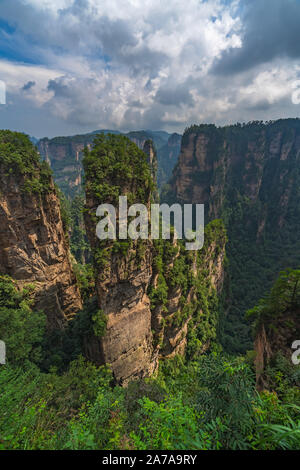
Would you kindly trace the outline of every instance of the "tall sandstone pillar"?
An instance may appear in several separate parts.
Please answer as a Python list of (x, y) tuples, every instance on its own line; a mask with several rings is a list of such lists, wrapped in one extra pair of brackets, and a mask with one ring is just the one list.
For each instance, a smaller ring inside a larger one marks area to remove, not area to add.
[(45, 163), (41, 163), (37, 152), (27, 137), (22, 134), (5, 131), (1, 131), (0, 136), (0, 273), (10, 275), (20, 287), (30, 283), (34, 283), (35, 308), (43, 310), (46, 314), (49, 328), (61, 328), (82, 306), (80, 294), (69, 258), (69, 249), (64, 232), (60, 209), (60, 204), (49, 169)]

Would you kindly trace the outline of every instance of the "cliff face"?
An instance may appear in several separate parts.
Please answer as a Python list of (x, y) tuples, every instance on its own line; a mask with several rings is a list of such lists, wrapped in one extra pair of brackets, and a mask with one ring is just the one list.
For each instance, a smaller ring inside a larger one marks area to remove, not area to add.
[(151, 173), (153, 181), (156, 182), (157, 176), (157, 170), (158, 166), (157, 157), (156, 151), (153, 143), (152, 140), (146, 140), (143, 146), (143, 150), (144, 152), (148, 157), (147, 161), (150, 168)]
[[(109, 203), (118, 206), (118, 196), (128, 195), (128, 204), (141, 202), (149, 208), (153, 186), (150, 168), (147, 163), (146, 155), (125, 137), (117, 136), (100, 136), (95, 142), (93, 150), (86, 152), (84, 163), (86, 183), (86, 207), (85, 218), (87, 231), (93, 253), (96, 275), (96, 287), (100, 314), (106, 323), (105, 333), (100, 337), (95, 335), (86, 340), (86, 351), (89, 358), (98, 363), (109, 363), (113, 370), (116, 381), (125, 384), (134, 378), (148, 376), (154, 372), (159, 358), (185, 352), (189, 334), (191, 339), (189, 350), (190, 356), (205, 351), (216, 337), (217, 311), (217, 293), (221, 288), (223, 277), (223, 263), (226, 239), (223, 227), (220, 223), (214, 223), (207, 231), (206, 243), (203, 251), (196, 253), (187, 252), (180, 242), (161, 240), (114, 240), (100, 241), (96, 235), (96, 227), (98, 220), (95, 216), (97, 207), (100, 203)], [(117, 221), (120, 216), (117, 209)]]
[(290, 365), (292, 363), (291, 359), (294, 351), (292, 348), (294, 342), (299, 340), (300, 334), (300, 326), (299, 322), (300, 314), (300, 270), (290, 270), (281, 273), (270, 293), (266, 298), (262, 299), (258, 305), (248, 312), (248, 315), (255, 318), (255, 339), (254, 344), (255, 354), (256, 379), (258, 390), (270, 387), (269, 378), (267, 372), (267, 367), (273, 365), (277, 358), (285, 357)]
[(298, 340), (300, 333), (299, 319), (300, 317), (300, 309), (298, 306), (298, 309), (284, 312), (283, 314), (275, 318), (273, 322), (262, 323), (256, 333), (254, 343), (256, 378), (257, 389), (262, 390), (270, 386), (266, 372), (267, 367), (271, 365), (278, 355), (285, 357), (290, 363), (292, 355), (294, 351), (292, 348), (294, 341)]
[[(265, 205), (269, 203), (278, 204), (277, 223), (283, 224), (285, 213), (292, 197), (298, 175), (293, 170), (299, 168), (300, 138), (300, 120), (285, 120), (266, 125), (258, 123), (242, 126), (231, 126), (223, 128), (217, 128), (213, 126), (200, 126), (192, 128), (185, 134), (178, 164), (174, 172), (172, 180), (172, 187), (178, 200), (185, 202), (201, 202), (208, 205), (208, 214), (210, 219), (220, 216), (226, 204), (226, 198), (230, 197), (230, 192), (238, 194), (251, 202), (259, 201)], [(265, 213), (259, 213), (258, 218), (258, 226), (267, 221)]]
[(180, 153), (182, 136), (176, 133), (172, 133), (169, 138), (167, 142), (161, 147), (159, 148), (158, 153), (159, 162), (158, 171), (158, 178), (157, 180), (159, 189), (168, 182), (171, 177), (173, 169), (177, 163), (178, 157)]
[(160, 188), (169, 181), (174, 167), (177, 161), (180, 151), (182, 135), (176, 133), (168, 134), (166, 132), (142, 131), (138, 131), (134, 132), (130, 132), (126, 135), (141, 149), (143, 149), (147, 141), (152, 140), (157, 153), (158, 168), (157, 175), (157, 182), (158, 188)]
[[(251, 339), (246, 326), (240, 322), (246, 310), (254, 304), (270, 287), (271, 283), (280, 270), (288, 266), (297, 266), (300, 261), (300, 245), (299, 240), (300, 222), (300, 121), (291, 119), (264, 124), (255, 123), (217, 128), (212, 125), (193, 126), (183, 135), (181, 152), (171, 180), (171, 189), (168, 196), (182, 203), (204, 203), (206, 207), (206, 219), (222, 218), (226, 224), (229, 240), (228, 248), (229, 270), (231, 281), (231, 302), (225, 328), (229, 349), (240, 352), (251, 347)], [(243, 346), (239, 349), (238, 343), (234, 338), (238, 336)]]
[[(118, 383), (125, 384), (132, 379), (151, 375), (157, 366), (156, 360), (152, 355), (152, 339), (150, 301), (147, 295), (147, 289), (151, 278), (152, 270), (151, 263), (152, 257), (150, 246), (145, 246), (143, 252), (143, 258), (138, 258), (138, 245), (134, 242), (126, 254), (112, 254), (107, 263), (96, 273), (96, 288), (100, 312), (105, 316), (106, 326), (104, 336), (100, 338), (92, 337), (87, 342), (87, 354), (93, 362), (100, 364), (106, 363), (110, 364), (115, 378)], [(95, 226), (88, 226), (88, 233), (92, 234)]]
[(154, 202), (158, 202), (159, 200), (159, 194), (156, 185), (157, 180), (158, 164), (157, 153), (152, 140), (146, 140), (143, 147), (143, 151), (147, 156), (147, 162), (150, 168), (151, 176), (153, 181), (155, 185), (155, 187), (152, 192), (152, 194)]
[(92, 145), (93, 137), (82, 135), (84, 136), (64, 137), (59, 137), (52, 139), (45, 138), (40, 140), (37, 145), (40, 155), (51, 167), (53, 171), (55, 180), (61, 189), (67, 194), (73, 196), (80, 191), (82, 182), (82, 163), (83, 149), (87, 146)]
[(34, 283), (35, 289), (35, 306), (46, 313), (49, 328), (62, 327), (66, 320), (73, 316), (81, 307), (81, 299), (74, 275), (70, 264), (68, 247), (65, 237), (60, 212), (60, 205), (49, 170), (45, 166), (40, 164), (37, 154), (26, 137), (21, 134), (2, 131), (0, 140), (0, 272), (11, 276), (20, 287), (29, 283)]

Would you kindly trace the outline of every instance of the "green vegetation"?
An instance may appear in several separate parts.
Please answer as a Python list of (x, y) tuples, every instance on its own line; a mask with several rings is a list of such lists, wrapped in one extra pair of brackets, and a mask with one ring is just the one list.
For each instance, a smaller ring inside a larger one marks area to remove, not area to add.
[[(251, 356), (232, 358), (219, 351), (208, 355), (199, 355), (193, 360), (177, 356), (173, 359), (161, 362), (158, 373), (155, 377), (130, 383), (126, 389), (113, 385), (113, 377), (106, 367), (98, 368), (83, 359), (75, 342), (93, 328), (93, 322), (102, 318), (94, 301), (90, 302), (89, 307), (70, 323), (69, 330), (63, 342), (57, 337), (46, 344), (47, 357), (43, 364), (43, 370), (33, 363), (36, 359), (32, 349), (41, 341), (43, 325), (36, 317), (32, 326), (32, 313), (26, 299), (31, 289), (18, 292), (10, 278), (2, 277), (0, 287), (1, 316), (3, 309), (9, 309), (11, 322), (6, 340), (13, 352), (8, 359), (8, 363), (0, 368), (0, 449), (150, 449), (164, 450), (183, 449), (251, 449), (255, 450), (290, 449), (300, 449), (300, 366), (291, 365), (291, 361), (278, 353), (266, 370), (270, 387), (259, 393), (255, 390), (255, 376)], [(299, 292), (294, 295), (295, 282), (291, 284), (283, 274), (269, 296), (273, 299), (277, 298), (284, 310), (294, 308), (296, 299), (298, 309)], [(296, 281), (299, 272), (288, 272), (289, 279)], [(26, 302), (27, 313), (26, 322), (20, 312)], [(17, 335), (20, 330), (27, 333), (21, 338)], [(275, 316), (281, 308), (275, 303)], [(0, 326), (0, 335), (4, 334), (4, 328)], [(44, 367), (48, 360), (48, 371)], [(23, 323), (18, 322), (21, 314)]]
[[(128, 203), (147, 202), (150, 192), (153, 188), (153, 184), (146, 156), (138, 147), (125, 136), (110, 134), (101, 134), (95, 138), (92, 150), (85, 148), (83, 164), (85, 172), (86, 182), (85, 186), (87, 197), (91, 194), (97, 204), (104, 203), (118, 203), (118, 199), (119, 195), (127, 194), (128, 199)], [(134, 201), (130, 201), (130, 193), (135, 197)]]
[[(272, 288), (269, 294), (259, 301), (258, 305), (248, 311), (247, 316), (253, 323), (253, 334), (257, 344), (256, 348), (257, 352), (257, 382), (260, 387), (272, 387), (280, 389), (281, 393), (285, 394), (287, 390), (291, 403), (299, 402), (300, 393), (296, 383), (299, 381), (299, 370), (294, 370), (291, 359), (292, 351), (292, 345), (300, 336), (299, 314), (300, 308), (300, 270), (293, 270), (289, 269), (280, 273), (279, 277)], [(290, 362), (286, 361), (285, 357), (290, 358)]]
[(69, 241), (69, 232), (72, 224), (70, 212), (70, 203), (66, 196), (65, 195), (60, 189), (57, 185), (55, 185), (56, 191), (57, 194), (59, 199), (60, 205), (60, 213), (62, 221), (63, 228), (66, 239)]
[(86, 264), (82, 264), (78, 262), (74, 262), (72, 267), (77, 279), (78, 284), (80, 289), (81, 295), (84, 301), (87, 300), (95, 295), (95, 276), (94, 269), (92, 265), (88, 263)]
[(169, 137), (168, 142), (158, 149), (158, 172), (157, 183), (159, 189), (163, 189), (164, 185), (166, 185), (170, 179), (172, 175), (172, 171), (174, 167), (177, 162), (180, 151), (181, 145), (181, 135), (174, 133)]
[(21, 133), (9, 131), (10, 130), (0, 130), (0, 168), (2, 168), (7, 176), (12, 175), (15, 177), (19, 174), (23, 179), (23, 188), (26, 193), (33, 193), (42, 194), (49, 191), (51, 189), (51, 177), (52, 173), (47, 163), (45, 162), (41, 162), (38, 152), (30, 140), (29, 137)]
[(93, 323), (93, 331), (96, 337), (100, 337), (105, 335), (106, 329), (107, 319), (104, 313), (100, 308), (92, 317)]
[[(126, 137), (121, 135), (109, 134), (101, 134), (95, 137), (93, 149), (85, 149), (83, 162), (85, 173), (86, 181), (85, 185), (86, 197), (89, 203), (93, 205), (93, 209), (85, 208), (85, 216), (96, 225), (98, 220), (95, 214), (98, 205), (104, 203), (109, 203), (118, 206), (120, 195), (127, 195), (128, 206), (134, 203), (142, 203), (146, 204), (150, 201), (151, 195), (154, 185), (145, 153)], [(100, 240), (95, 237), (95, 241), (92, 252), (95, 268), (99, 271), (105, 269), (109, 262), (112, 256), (118, 254), (122, 256), (126, 255), (132, 246), (131, 240), (127, 241), (112, 241)], [(139, 250), (141, 250), (141, 243), (138, 243)]]
[(71, 232), (70, 245), (72, 254), (74, 255), (77, 261), (84, 264), (90, 260), (90, 247), (87, 238), (84, 222), (84, 216), (83, 218), (85, 198), (83, 194), (77, 194), (73, 199), (70, 205), (70, 211), (71, 225), (72, 229)]
[[(163, 329), (168, 328), (178, 329), (188, 322), (187, 349), (187, 356), (191, 359), (196, 357), (207, 348), (217, 344), (218, 326), (221, 306), (217, 295), (216, 286), (212, 285), (211, 279), (216, 273), (218, 255), (225, 254), (226, 234), (224, 226), (220, 220), (216, 220), (207, 225), (205, 229), (205, 243), (203, 249), (196, 252), (191, 252), (185, 249), (184, 244), (181, 240), (165, 240), (159, 239), (154, 242), (154, 275), (157, 275), (156, 284), (151, 285), (148, 292), (151, 303), (151, 308), (155, 316), (156, 309), (160, 309), (163, 315), (159, 331), (154, 332), (155, 343), (159, 343)], [(178, 308), (175, 313), (168, 315), (168, 301), (175, 296), (181, 296)], [(162, 342), (161, 348), (163, 353), (168, 346)], [(211, 254), (212, 249), (214, 254), (214, 260)], [(214, 263), (210, 266), (210, 260)]]
[[(64, 137), (47, 138), (41, 139), (38, 144), (39, 151), (44, 159), (48, 158), (50, 159), (55, 181), (66, 196), (68, 198), (72, 199), (82, 192), (81, 181), (83, 178), (83, 170), (82, 166), (83, 154), (82, 148), (92, 145), (97, 134), (104, 133), (121, 134), (117, 131), (104, 131), (96, 131), (89, 134)], [(181, 136), (177, 134), (170, 135), (165, 132), (138, 131), (136, 132), (129, 132), (126, 136), (133, 141), (141, 148), (146, 140), (152, 140), (157, 150), (157, 155), (159, 164), (158, 173), (158, 188), (168, 181), (170, 177), (180, 151)], [(60, 158), (63, 151), (65, 158)]]
[(46, 324), (46, 319), (44, 313), (33, 311), (31, 307), (32, 303), (32, 294), (35, 286), (31, 285), (26, 286), (23, 290), (19, 291), (11, 278), (7, 276), (0, 276), (0, 338), (6, 343), (7, 351), (7, 361), (17, 364), (20, 364), (27, 360), (37, 363), (41, 360), (41, 344)]
[(94, 367), (80, 357), (71, 363), (68, 370), (60, 375), (54, 369), (47, 374), (40, 372), (36, 366), (28, 363), (25, 369), (10, 364), (0, 369), (0, 407), (2, 415), (0, 422), (0, 448), (5, 449), (188, 449), (264, 449), (299, 449), (300, 442), (299, 423), (299, 406), (286, 402), (286, 397), (277, 391), (257, 393), (254, 387), (254, 373), (242, 358), (232, 359), (213, 354), (185, 364), (179, 357), (161, 364), (158, 377), (130, 383), (127, 388), (113, 387), (111, 374), (107, 369)]
[(81, 182), (83, 175), (82, 161), (83, 155), (82, 149), (88, 145), (92, 144), (94, 136), (91, 134), (77, 135), (70, 137), (56, 137), (52, 139), (45, 138), (38, 142), (39, 151), (44, 159), (49, 158), (55, 181), (61, 190), (66, 196), (68, 199), (72, 199), (82, 192)]
[[(289, 317), (290, 312), (294, 312), (300, 309), (300, 270), (293, 270), (289, 269), (289, 270), (282, 272), (271, 290), (270, 294), (261, 300), (257, 306), (247, 312), (247, 316), (250, 318), (255, 317), (255, 328), (257, 331), (262, 324), (269, 328), (277, 322), (279, 317)], [(286, 320), (287, 324), (286, 326), (291, 328), (296, 326), (296, 317), (293, 322), (287, 318)]]

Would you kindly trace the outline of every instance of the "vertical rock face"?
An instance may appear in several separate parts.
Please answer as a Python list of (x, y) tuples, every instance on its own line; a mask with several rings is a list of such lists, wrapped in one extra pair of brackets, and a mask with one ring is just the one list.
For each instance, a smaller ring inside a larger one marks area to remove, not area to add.
[(92, 145), (93, 140), (93, 136), (87, 135), (81, 135), (83, 136), (65, 137), (58, 137), (51, 139), (45, 138), (40, 140), (37, 146), (42, 158), (49, 163), (53, 171), (56, 182), (65, 193), (72, 196), (81, 190), (82, 178), (82, 158), (84, 146)]
[[(246, 327), (241, 324), (241, 319), (248, 308), (252, 307), (270, 286), (276, 275), (287, 266), (296, 267), (300, 262), (300, 120), (290, 119), (264, 124), (260, 122), (218, 128), (212, 125), (193, 126), (185, 132), (178, 163), (173, 174), (169, 196), (182, 203), (205, 203), (207, 221), (220, 217), (225, 221), (229, 236), (228, 252), (230, 276), (234, 303), (229, 309), (228, 319), (230, 326), (226, 334), (226, 341), (232, 351), (241, 352), (251, 348), (251, 338)], [(239, 337), (241, 349), (234, 337)]]
[(157, 174), (157, 167), (158, 167), (156, 150), (155, 149), (152, 140), (146, 140), (144, 144), (143, 149), (144, 153), (148, 156), (148, 161), (147, 159), (150, 168), (153, 181), (156, 182)]
[(164, 184), (168, 182), (172, 174), (172, 171), (177, 161), (180, 150), (182, 136), (176, 133), (171, 134), (171, 135), (164, 132), (139, 131), (137, 132), (129, 132), (127, 135), (137, 146), (147, 152), (144, 147), (150, 140), (152, 141), (157, 153), (158, 166), (157, 175), (157, 182), (158, 188), (161, 188)]
[(180, 153), (182, 136), (176, 133), (172, 133), (168, 139), (167, 143), (161, 147), (158, 151), (159, 164), (158, 175), (158, 187), (161, 188), (164, 184), (168, 183), (169, 179), (171, 178), (173, 169), (177, 163), (178, 157)]
[(254, 326), (255, 336), (254, 347), (255, 353), (256, 381), (258, 389), (268, 388), (270, 384), (267, 370), (268, 366), (272, 366), (277, 359), (287, 358), (288, 363), (292, 364), (292, 356), (299, 348), (297, 343), (300, 337), (300, 326), (299, 322), (300, 314), (300, 269), (296, 270), (289, 270), (282, 272), (279, 277), (268, 296), (261, 300), (259, 304), (248, 312), (249, 317), (255, 319)]
[(44, 310), (47, 316), (49, 328), (62, 327), (67, 319), (73, 316), (82, 306), (79, 292), (69, 259), (69, 252), (64, 233), (60, 212), (60, 204), (55, 190), (50, 172), (44, 164), (40, 164), (38, 156), (28, 139), (21, 134), (2, 131), (0, 137), (0, 272), (11, 276), (21, 286), (32, 282), (35, 287), (35, 300), (36, 308)]
[(273, 322), (262, 323), (256, 333), (254, 344), (255, 355), (256, 383), (258, 389), (262, 390), (269, 387), (268, 380), (266, 376), (266, 370), (276, 358), (279, 353), (281, 357), (285, 357), (290, 363), (293, 352), (295, 352), (292, 348), (293, 343), (299, 339), (300, 335), (300, 328), (299, 324), (300, 312), (300, 307), (292, 311), (287, 311), (273, 320)]
[(93, 360), (100, 363), (104, 362), (110, 364), (117, 382), (126, 384), (131, 379), (151, 374), (156, 365), (152, 358), (152, 341), (150, 304), (147, 292), (152, 273), (152, 259), (151, 244), (149, 240), (99, 240), (96, 235), (97, 218), (95, 218), (97, 206), (102, 203), (112, 203), (116, 209), (117, 221), (119, 218), (118, 201), (119, 195), (128, 195), (128, 204), (140, 202), (149, 207), (152, 185), (153, 185), (145, 154), (124, 136), (100, 136), (95, 141), (94, 149), (86, 154), (84, 161), (86, 180), (86, 210), (85, 217), (87, 232), (94, 255), (96, 276), (96, 287), (99, 307), (106, 320), (106, 334), (101, 338), (91, 338), (92, 345), (89, 349)]
[(152, 258), (150, 246), (145, 246), (142, 257), (138, 258), (138, 245), (134, 242), (125, 254), (112, 254), (107, 265), (102, 268), (96, 275), (96, 287), (99, 307), (106, 318), (106, 328), (105, 335), (101, 338), (91, 338), (92, 345), (88, 347), (90, 358), (97, 363), (110, 363), (115, 378), (118, 383), (125, 384), (132, 379), (151, 375), (156, 367), (156, 362), (153, 358), (150, 303), (147, 292), (152, 272), (151, 262)]
[(253, 202), (259, 200), (263, 203), (274, 201), (280, 205), (280, 209), (286, 210), (298, 175), (293, 173), (293, 169), (299, 168), (300, 143), (300, 120), (291, 119), (276, 122), (266, 125), (259, 123), (254, 123), (242, 126), (231, 126), (223, 128), (217, 128), (213, 125), (194, 126), (185, 133), (178, 164), (174, 172), (172, 180), (172, 187), (178, 200), (185, 202), (198, 202), (207, 203), (210, 218), (220, 217), (228, 193), (234, 184), (236, 192)]
[[(183, 354), (187, 349), (191, 357), (206, 350), (216, 338), (216, 325), (218, 321), (217, 293), (221, 290), (223, 279), (223, 262), (225, 251), (226, 236), (221, 222), (214, 222), (206, 231), (206, 242), (203, 251), (195, 253), (187, 251), (182, 243), (169, 240), (99, 240), (96, 235), (96, 226), (99, 219), (95, 216), (98, 205), (102, 203), (112, 204), (116, 209), (116, 219), (119, 220), (118, 199), (120, 195), (128, 195), (128, 205), (141, 202), (149, 208), (153, 186), (151, 174), (146, 155), (124, 136), (107, 136), (101, 135), (95, 142), (93, 150), (86, 152), (84, 160), (86, 187), (86, 201), (85, 222), (94, 257), (96, 277), (96, 286), (99, 309), (98, 316), (106, 320), (106, 330), (103, 336), (94, 336), (86, 339), (86, 351), (89, 358), (98, 363), (109, 363), (112, 368), (116, 381), (125, 385), (131, 379), (150, 375), (156, 370), (158, 358), (173, 356), (178, 353)], [(147, 157), (151, 164), (151, 147)], [(191, 340), (190, 347), (187, 348), (189, 334)]]
[(152, 140), (148, 140), (144, 142), (143, 150), (145, 154), (146, 154), (148, 158), (147, 161), (150, 168), (152, 179), (155, 185), (155, 187), (152, 193), (154, 202), (158, 202), (159, 200), (159, 194), (156, 187), (157, 183), (158, 162), (157, 158), (157, 154), (153, 143)]

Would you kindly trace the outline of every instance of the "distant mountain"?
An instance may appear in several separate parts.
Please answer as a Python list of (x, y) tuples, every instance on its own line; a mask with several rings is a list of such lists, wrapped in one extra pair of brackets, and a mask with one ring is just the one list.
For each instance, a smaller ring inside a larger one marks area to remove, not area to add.
[(180, 134), (174, 133), (168, 137), (168, 139), (164, 145), (158, 150), (158, 175), (157, 179), (158, 187), (162, 189), (162, 186), (168, 182), (171, 177), (173, 169), (177, 162), (178, 157), (180, 153), (182, 137)]
[(29, 136), (30, 141), (35, 145), (37, 145), (37, 144), (39, 140), (38, 138), (37, 140), (37, 138), (33, 136)]
[(97, 130), (93, 131), (89, 134), (92, 134), (90, 135), (102, 133), (106, 134), (110, 133), (111, 134), (117, 134), (117, 135), (121, 134), (121, 132), (117, 130), (101, 129), (102, 130)]
[[(121, 132), (114, 130), (97, 130), (87, 134), (62, 137), (47, 138), (43, 138), (38, 141), (34, 142), (37, 146), (42, 158), (48, 162), (53, 170), (55, 181), (66, 195), (72, 197), (80, 191), (83, 177), (83, 170), (82, 166), (83, 150), (86, 146), (90, 147), (93, 143), (96, 134), (104, 133), (121, 134)], [(158, 165), (158, 186), (160, 187), (168, 181), (175, 165), (180, 151), (181, 141), (181, 135), (177, 134), (170, 134), (164, 131), (132, 131), (125, 134), (131, 140), (142, 150), (147, 140), (152, 140), (157, 151)]]

